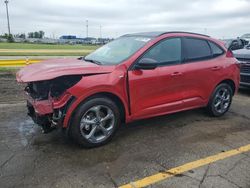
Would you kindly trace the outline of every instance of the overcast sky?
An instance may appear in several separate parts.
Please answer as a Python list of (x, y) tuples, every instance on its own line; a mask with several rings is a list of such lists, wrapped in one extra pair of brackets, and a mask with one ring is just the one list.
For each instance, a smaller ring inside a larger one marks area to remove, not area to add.
[[(86, 37), (86, 20), (89, 20), (89, 36), (100, 37), (100, 24), (102, 27), (102, 37), (116, 37), (128, 33), (144, 31), (164, 31), (177, 30), (204, 33), (219, 38), (229, 38), (239, 36), (245, 33), (250, 33), (250, 0), (153, 0), (61, 0), (10, 0), (9, 5), (10, 20), (12, 33), (26, 33), (30, 31), (43, 30), (48, 37), (58, 37), (64, 34), (76, 35), (82, 37)], [(5, 5), (4, 0), (0, 0), (0, 33), (7, 33), (7, 26)]]

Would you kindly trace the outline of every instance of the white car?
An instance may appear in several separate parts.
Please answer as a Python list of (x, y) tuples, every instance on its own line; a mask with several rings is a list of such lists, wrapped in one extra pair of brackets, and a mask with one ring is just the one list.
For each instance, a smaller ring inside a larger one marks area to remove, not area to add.
[(250, 33), (246, 34), (245, 34), (240, 37), (241, 38), (250, 42)]

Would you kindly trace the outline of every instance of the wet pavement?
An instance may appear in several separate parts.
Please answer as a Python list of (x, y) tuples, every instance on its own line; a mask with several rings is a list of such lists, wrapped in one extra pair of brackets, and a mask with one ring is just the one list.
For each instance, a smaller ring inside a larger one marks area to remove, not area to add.
[[(218, 153), (250, 144), (250, 90), (242, 90), (235, 96), (230, 111), (224, 116), (220, 118), (211, 118), (201, 109), (183, 112), (135, 122), (121, 128), (111, 143), (102, 147), (91, 149), (80, 148), (70, 141), (58, 130), (46, 135), (42, 134), (40, 128), (34, 124), (26, 114), (25, 104), (22, 95), (17, 91), (9, 95), (1, 88), (0, 116), (0, 187), (85, 187), (116, 187), (168, 169)], [(246, 152), (187, 172), (150, 186), (151, 187), (218, 187), (229, 188), (239, 187), (250, 188), (250, 152)], [(8, 85), (7, 90), (12, 86)]]

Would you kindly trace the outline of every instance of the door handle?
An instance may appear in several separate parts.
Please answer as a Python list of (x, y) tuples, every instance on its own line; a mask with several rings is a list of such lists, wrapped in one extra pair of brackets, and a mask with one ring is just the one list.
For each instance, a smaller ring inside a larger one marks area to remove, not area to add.
[(219, 66), (215, 66), (211, 68), (213, 71), (219, 70), (223, 67)]
[(179, 76), (183, 74), (180, 72), (175, 72), (170, 75), (172, 76)]

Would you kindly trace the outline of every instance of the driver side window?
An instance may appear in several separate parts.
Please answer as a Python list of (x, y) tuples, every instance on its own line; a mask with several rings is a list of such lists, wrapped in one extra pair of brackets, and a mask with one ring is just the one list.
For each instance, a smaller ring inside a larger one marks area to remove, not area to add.
[(146, 58), (155, 60), (159, 65), (166, 65), (177, 64), (181, 62), (181, 39), (179, 38), (172, 38), (168, 39), (161, 41), (150, 49), (144, 54), (142, 58)]

